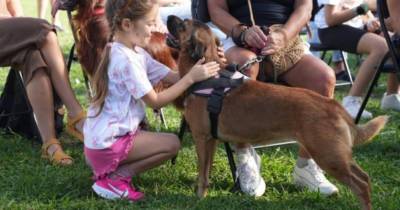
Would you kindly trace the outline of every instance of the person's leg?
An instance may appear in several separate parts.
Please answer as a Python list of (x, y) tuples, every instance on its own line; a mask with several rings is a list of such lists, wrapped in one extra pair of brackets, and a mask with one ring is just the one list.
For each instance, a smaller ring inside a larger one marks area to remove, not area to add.
[[(39, 131), (44, 144), (56, 137), (54, 127), (54, 115), (53, 98), (51, 82), (48, 76), (44, 70), (37, 70), (34, 74), (31, 80), (26, 87), (28, 97), (33, 110)], [(48, 148), (47, 152), (50, 156), (57, 150), (62, 150), (61, 146), (57, 144), (53, 144)], [(73, 160), (67, 159), (61, 160), (61, 164), (66, 165), (71, 164)]]
[[(228, 63), (235, 63), (240, 65), (238, 66), (241, 66), (251, 59), (257, 56), (250, 50), (234, 46), (236, 47), (232, 47), (225, 52), (225, 55), (227, 59)], [(255, 80), (256, 79), (259, 72), (259, 65), (260, 64), (256, 63), (254, 65), (250, 66), (251, 67), (245, 71), (246, 75)]]
[(180, 142), (177, 136), (173, 134), (165, 133), (158, 133), (143, 131), (139, 131), (134, 138), (133, 146), (126, 159), (122, 161), (119, 167), (114, 173), (110, 175), (110, 178), (113, 178), (117, 176), (128, 177), (134, 176), (160, 165), (167, 160), (175, 156), (178, 152), (180, 148)]
[(37, 0), (37, 5), (38, 17), (42, 19), (45, 19), (47, 7), (47, 2), (43, 2), (46, 0)]
[(287, 83), (291, 86), (304, 88), (307, 89), (312, 90), (326, 97), (333, 98), (333, 96), (335, 85), (335, 80), (334, 71), (326, 64), (321, 60), (310, 55), (306, 55), (298, 61), (292, 68), (281, 76), (281, 79)]
[[(62, 53), (61, 53), (57, 38), (54, 32), (49, 32), (44, 43), (40, 49), (39, 49), (43, 57), (49, 68), (49, 72), (51, 81), (57, 93), (60, 97), (62, 101), (65, 105), (68, 111), (68, 116), (72, 118), (78, 115), (82, 112), (82, 108), (76, 98), (70, 84), (68, 75)], [(83, 120), (77, 124), (77, 128), (82, 131)]]
[[(361, 106), (362, 100), (362, 96), (365, 92), (377, 69), (382, 59), (386, 53), (388, 49), (384, 39), (378, 35), (371, 33), (366, 33), (361, 36), (358, 42), (356, 51), (360, 54), (367, 54), (366, 59), (362, 63), (360, 67), (356, 78), (350, 90), (348, 95), (344, 97), (342, 103), (347, 112), (351, 115), (352, 118), (355, 118)], [(362, 118), (367, 119), (372, 118), (372, 114), (366, 110), (364, 110), (361, 116)]]
[(394, 30), (397, 34), (400, 34), (400, 12), (399, 14), (400, 8), (400, 2), (397, 0), (389, 0), (387, 1), (390, 17), (392, 21)]
[(362, 96), (366, 90), (368, 85), (371, 80), (381, 61), (388, 50), (386, 43), (383, 37), (372, 33), (365, 33), (361, 38), (357, 46), (357, 53), (363, 54), (367, 54), (366, 58), (360, 67), (357, 75), (357, 79), (355, 80), (351, 89), (350, 88), (349, 96)]
[[(291, 86), (295, 87), (299, 87), (307, 89), (312, 90), (326, 97), (333, 98), (334, 89), (335, 85), (335, 78), (333, 70), (326, 64), (322, 61), (310, 55), (305, 55), (300, 61), (287, 72), (283, 74), (281, 79), (286, 82)], [(304, 158), (310, 158), (307, 152), (300, 147), (299, 153), (299, 157)]]
[[(335, 76), (333, 70), (321, 60), (310, 55), (306, 55), (287, 72), (280, 78), (291, 86), (305, 88), (316, 92), (326, 97), (333, 98), (335, 83)], [(307, 187), (313, 191), (318, 191), (325, 195), (330, 195), (338, 192), (337, 188), (327, 180), (320, 169), (311, 158), (311, 157), (304, 148), (300, 146), (298, 154), (298, 158), (293, 174), (295, 183)]]
[(381, 109), (388, 109), (393, 110), (400, 111), (400, 97), (399, 90), (400, 92), (399, 82), (396, 75), (397, 74), (391, 73), (389, 75), (388, 73), (387, 86), (387, 90), (384, 94), (381, 101)]
[[(56, 27), (58, 31), (63, 31), (63, 28), (61, 23), (60, 20), (59, 16), (60, 12), (59, 12), (53, 17), (52, 15), (51, 19), (51, 23)], [(49, 0), (50, 5), (52, 6), (56, 0)]]
[[(265, 191), (265, 183), (260, 174), (261, 163), (260, 162), (260, 158), (250, 144), (236, 144), (235, 147), (238, 165), (237, 168), (239, 183), (242, 191), (247, 194), (257, 196), (261, 196)], [(234, 46), (225, 51), (225, 55), (229, 63), (235, 63), (241, 66), (251, 59), (257, 56), (254, 53), (246, 49)], [(256, 80), (259, 72), (259, 65), (260, 64), (256, 63), (251, 66), (245, 71), (246, 75), (252, 79)]]

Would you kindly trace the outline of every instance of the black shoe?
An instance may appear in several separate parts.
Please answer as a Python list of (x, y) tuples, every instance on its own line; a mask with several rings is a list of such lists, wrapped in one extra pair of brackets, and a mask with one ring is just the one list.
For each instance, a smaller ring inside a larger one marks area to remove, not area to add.
[[(350, 82), (350, 78), (346, 71), (344, 70), (342, 71), (338, 72), (340, 73), (335, 74), (337, 82), (338, 81), (345, 81)], [(355, 76), (353, 75), (351, 75), (353, 81), (355, 80)]]

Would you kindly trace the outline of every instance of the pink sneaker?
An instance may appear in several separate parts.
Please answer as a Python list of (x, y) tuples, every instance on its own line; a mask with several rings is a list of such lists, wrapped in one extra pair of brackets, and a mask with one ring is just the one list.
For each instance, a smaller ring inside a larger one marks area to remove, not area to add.
[(131, 185), (131, 178), (122, 178), (115, 180), (111, 179), (107, 177), (102, 179), (98, 180), (93, 184), (92, 188), (96, 193), (98, 195), (103, 198), (112, 200), (121, 199), (126, 199), (132, 201), (137, 201), (143, 198), (144, 194), (135, 190)]

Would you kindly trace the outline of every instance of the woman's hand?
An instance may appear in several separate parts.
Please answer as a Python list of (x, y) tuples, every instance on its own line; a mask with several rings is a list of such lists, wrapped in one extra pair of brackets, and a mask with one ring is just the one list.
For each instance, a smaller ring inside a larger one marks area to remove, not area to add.
[(256, 26), (249, 27), (245, 32), (244, 39), (247, 45), (251, 46), (249, 47), (254, 47), (260, 49), (264, 48), (266, 45), (268, 39), (267, 37), (261, 29), (260, 27), (255, 25)]
[(268, 41), (266, 46), (263, 49), (262, 47), (261, 54), (264, 55), (270, 55), (275, 53), (285, 47), (287, 42), (287, 36), (284, 30), (282, 29), (277, 30), (272, 32), (272, 30), (267, 37)]
[(375, 32), (379, 30), (380, 30), (380, 22), (378, 20), (374, 19), (370, 20), (368, 20), (367, 24), (366, 22), (366, 27), (368, 32)]
[(220, 67), (218, 63), (214, 61), (203, 64), (205, 60), (205, 58), (201, 58), (192, 68), (189, 72), (188, 75), (189, 79), (194, 83), (197, 82), (202, 81), (209, 78), (217, 75), (219, 70), (220, 70)]

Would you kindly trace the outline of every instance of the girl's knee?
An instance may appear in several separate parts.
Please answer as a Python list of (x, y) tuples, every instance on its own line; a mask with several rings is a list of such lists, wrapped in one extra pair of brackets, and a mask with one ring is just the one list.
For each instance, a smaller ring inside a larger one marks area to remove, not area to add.
[(46, 43), (57, 43), (57, 36), (54, 31), (49, 31), (49, 32), (46, 36)]
[(167, 152), (174, 155), (177, 154), (181, 147), (180, 141), (178, 137), (176, 135), (172, 134), (167, 134), (168, 136), (168, 143), (166, 144), (166, 148)]

